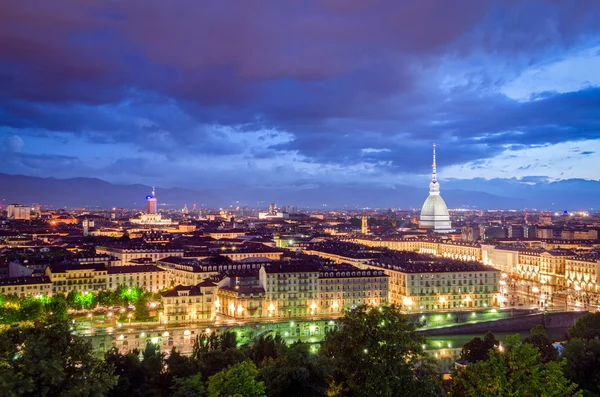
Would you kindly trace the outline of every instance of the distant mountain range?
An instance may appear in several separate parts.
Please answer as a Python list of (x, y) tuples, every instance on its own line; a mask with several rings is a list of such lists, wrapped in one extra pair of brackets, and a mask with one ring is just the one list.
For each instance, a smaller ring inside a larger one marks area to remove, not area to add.
[[(156, 188), (159, 203), (175, 208), (181, 208), (184, 204), (211, 207), (247, 206), (265, 208), (272, 202), (281, 205), (294, 205), (299, 207), (340, 209), (375, 208), (420, 208), (428, 194), (428, 189), (402, 185), (389, 186), (345, 185), (332, 183), (324, 185), (313, 184), (304, 186), (270, 187), (240, 187), (228, 189), (209, 189), (197, 190), (178, 188)], [(513, 180), (482, 180), (450, 180), (442, 185), (442, 195), (450, 208), (498, 208), (581, 209), (600, 208), (600, 182), (574, 179), (551, 183), (540, 182), (528, 184)], [(118, 185), (94, 178), (56, 179), (4, 174), (0, 173), (0, 203), (4, 206), (17, 202), (27, 204), (38, 203), (42, 205), (58, 207), (145, 208), (145, 196), (150, 193), (152, 187), (143, 185)]]

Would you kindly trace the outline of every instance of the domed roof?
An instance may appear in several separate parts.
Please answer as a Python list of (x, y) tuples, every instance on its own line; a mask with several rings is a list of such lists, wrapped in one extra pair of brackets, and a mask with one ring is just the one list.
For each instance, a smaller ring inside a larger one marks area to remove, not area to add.
[(446, 203), (440, 195), (429, 195), (422, 207), (421, 214), (421, 219), (423, 216), (430, 217), (437, 217), (442, 216), (449, 217), (448, 210)]
[(435, 152), (435, 143), (433, 149), (433, 167), (432, 180), (430, 184), (430, 193), (423, 205), (420, 216), (419, 226), (423, 228), (430, 228), (438, 232), (448, 232), (452, 231), (450, 219), (447, 206), (440, 194), (440, 187), (437, 178)]
[(420, 216), (419, 226), (425, 228), (430, 228), (440, 232), (451, 231), (451, 223), (446, 203), (439, 194), (430, 194), (423, 205)]

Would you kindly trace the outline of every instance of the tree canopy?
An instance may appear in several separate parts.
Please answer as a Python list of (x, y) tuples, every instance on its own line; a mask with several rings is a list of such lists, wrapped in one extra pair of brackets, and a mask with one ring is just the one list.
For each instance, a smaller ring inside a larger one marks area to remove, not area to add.
[(558, 352), (553, 345), (553, 341), (547, 334), (544, 327), (540, 324), (530, 330), (530, 335), (523, 340), (523, 343), (529, 343), (538, 348), (540, 352), (543, 362), (554, 361), (558, 359)]
[(89, 343), (82, 338), (72, 334), (65, 322), (34, 326), (14, 326), (0, 334), (0, 388), (4, 396), (16, 397), (21, 396), (104, 396), (118, 381), (109, 364), (96, 358)]
[(486, 360), (489, 356), (489, 351), (499, 345), (499, 341), (497, 340), (492, 332), (487, 332), (483, 338), (476, 337), (471, 340), (464, 345), (461, 351), (461, 359), (470, 363), (474, 363), (482, 360)]
[(519, 336), (515, 335), (507, 338), (506, 345), (502, 350), (498, 349), (491, 352), (486, 360), (481, 360), (457, 371), (453, 376), (451, 390), (451, 395), (458, 397), (507, 397), (512, 396), (535, 397), (582, 397), (582, 392), (577, 390), (577, 385), (566, 379), (563, 373), (564, 362), (552, 361), (544, 363), (539, 350), (530, 343), (521, 343)]
[(409, 316), (401, 313), (397, 306), (387, 306), (376, 308), (363, 305), (347, 312), (341, 320), (341, 327), (339, 331), (330, 332), (326, 337), (321, 348), (321, 354), (330, 358), (333, 370), (333, 381), (329, 395), (378, 396), (432, 396), (441, 394), (432, 365), (424, 353), (422, 347), (426, 339), (417, 332), (415, 323), (411, 321)]
[(220, 372), (214, 375), (209, 379), (208, 386), (209, 397), (266, 397), (264, 383), (256, 380), (258, 373), (256, 366), (250, 361), (244, 361)]
[(268, 360), (265, 365), (259, 372), (259, 378), (265, 383), (268, 397), (300, 397), (309, 396), (314, 397), (325, 396), (327, 391), (329, 376), (329, 364), (327, 360), (324, 356), (314, 354), (310, 350), (310, 345), (299, 342), (283, 348), (275, 359)]
[(568, 334), (569, 339), (579, 338), (586, 339), (592, 339), (600, 337), (600, 311), (595, 313), (588, 313), (579, 318), (575, 324), (569, 329)]
[(564, 369), (565, 376), (572, 381), (578, 384), (584, 392), (585, 397), (600, 396), (600, 339), (596, 338), (587, 340), (580, 338), (576, 338), (568, 341), (564, 346), (562, 355), (566, 362)]

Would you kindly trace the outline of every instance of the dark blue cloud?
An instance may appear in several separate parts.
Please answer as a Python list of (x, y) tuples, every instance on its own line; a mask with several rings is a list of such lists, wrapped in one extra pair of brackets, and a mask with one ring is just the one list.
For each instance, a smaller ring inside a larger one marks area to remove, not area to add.
[[(35, 5), (27, 0), (0, 4), (0, 134), (16, 138), (2, 141), (11, 155), (0, 170), (41, 174), (48, 163), (48, 173), (73, 172), (74, 168), (88, 175), (126, 178), (127, 169), (132, 183), (138, 178), (160, 178), (178, 183), (209, 167), (230, 183), (249, 177), (240, 171), (241, 163), (254, 180), (263, 180), (268, 168), (300, 180), (307, 171), (321, 167), (340, 177), (353, 166), (388, 175), (408, 175), (428, 172), (431, 144), (437, 141), (442, 165), (479, 164), (510, 149), (517, 150), (569, 141), (597, 140), (600, 133), (600, 89), (594, 86), (575, 92), (535, 92), (530, 101), (520, 102), (501, 93), (501, 87), (528, 68), (568, 56), (570, 51), (598, 43), (600, 2), (583, 0), (557, 1), (386, 1), (375, 3), (329, 0), (287, 4), (273, 1), (245, 4), (224, 2), (205, 4), (189, 1), (173, 4), (158, 1), (107, 3), (97, 0), (82, 4), (67, 0)], [(76, 142), (86, 142), (78, 153), (64, 149)], [(580, 155), (594, 155), (589, 149)]]

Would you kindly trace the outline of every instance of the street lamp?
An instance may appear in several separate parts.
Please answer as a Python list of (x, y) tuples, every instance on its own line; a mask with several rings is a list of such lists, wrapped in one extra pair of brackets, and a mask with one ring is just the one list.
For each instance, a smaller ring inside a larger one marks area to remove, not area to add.
[(130, 313), (127, 315), (128, 319), (130, 325), (131, 323), (132, 314)]

